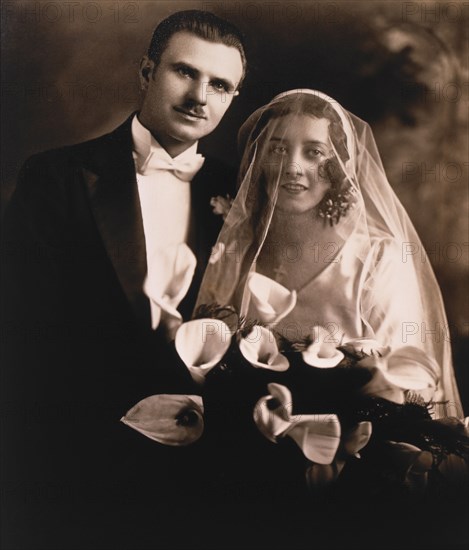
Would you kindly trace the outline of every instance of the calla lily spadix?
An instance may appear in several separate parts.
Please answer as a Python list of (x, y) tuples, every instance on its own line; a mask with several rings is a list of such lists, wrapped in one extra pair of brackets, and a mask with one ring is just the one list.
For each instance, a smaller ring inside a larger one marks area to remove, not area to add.
[(123, 423), (141, 433), (147, 437), (161, 443), (172, 446), (185, 446), (197, 441), (201, 436), (204, 430), (203, 411), (204, 413), (202, 398), (196, 395), (181, 395), (162, 394), (150, 396), (142, 400), (129, 410), (121, 419)]
[(286, 357), (279, 352), (276, 340), (274, 334), (268, 329), (259, 325), (255, 325), (247, 336), (242, 338), (239, 343), (239, 349), (246, 360), (254, 367), (268, 369), (281, 372), (286, 371), (289, 367), (289, 363)]
[(162, 321), (172, 330), (181, 324), (182, 320), (181, 314), (176, 309), (186, 294), (190, 286), (196, 266), (196, 259), (193, 253), (185, 243), (158, 249), (154, 255), (153, 260), (150, 264), (149, 272), (144, 284), (144, 291), (150, 299), (152, 323), (152, 328), (156, 329)]
[(175, 347), (177, 352), (184, 363), (189, 370), (192, 377), (197, 383), (203, 383), (208, 372), (221, 361), (230, 346), (232, 334), (227, 324), (217, 319), (207, 318), (193, 320), (183, 324), (178, 328), (175, 338)]
[(292, 397), (290, 391), (283, 385), (271, 383), (268, 387), (269, 394), (259, 400), (254, 410), (254, 420), (259, 430), (270, 440), (275, 442), (280, 437), (289, 436), (295, 441), (309, 460), (319, 464), (330, 464), (334, 458), (340, 442), (341, 428), (338, 418), (335, 414), (292, 415)]
[(313, 341), (306, 350), (302, 352), (303, 359), (306, 364), (319, 368), (331, 368), (336, 366), (341, 362), (344, 357), (343, 353), (337, 349), (334, 343), (328, 341), (330, 334), (324, 327), (318, 326), (313, 328), (312, 335)]
[(270, 278), (260, 274), (253, 272), (248, 275), (247, 287), (251, 296), (251, 301), (255, 310), (254, 317), (267, 324), (273, 324), (278, 322), (289, 314), (296, 305), (297, 295), (295, 290), (291, 291)]

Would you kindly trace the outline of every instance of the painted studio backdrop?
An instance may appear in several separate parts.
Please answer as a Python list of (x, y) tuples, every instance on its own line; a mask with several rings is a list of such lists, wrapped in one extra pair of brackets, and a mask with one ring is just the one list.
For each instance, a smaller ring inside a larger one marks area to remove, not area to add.
[[(3, 1), (2, 7), (2, 207), (9, 200), (19, 168), (29, 155), (42, 150), (89, 139), (115, 127), (139, 106), (138, 67), (156, 23), (174, 11), (193, 8), (209, 10), (234, 22), (247, 35), (249, 71), (245, 85), (217, 131), (200, 145), (202, 152), (209, 150), (235, 166), (237, 162), (236, 133), (242, 122), (253, 110), (269, 101), (276, 93), (293, 88), (317, 88), (338, 99), (345, 107), (372, 125), (390, 182), (416, 225), (442, 288), (450, 326), (426, 327), (421, 338), (452, 338), (456, 372), (467, 415), (469, 409), (467, 368), (469, 331), (467, 279), (468, 271), (468, 198), (467, 186), (468, 114), (468, 2), (458, 1), (286, 1), (242, 1), (79, 0)], [(411, 243), (403, 249), (403, 262), (407, 256), (422, 253)]]

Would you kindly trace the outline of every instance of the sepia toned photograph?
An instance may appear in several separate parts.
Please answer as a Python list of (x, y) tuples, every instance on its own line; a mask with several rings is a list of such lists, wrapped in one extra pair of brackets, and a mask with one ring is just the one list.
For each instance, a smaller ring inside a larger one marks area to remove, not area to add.
[(469, 4), (462, 0), (220, 0), (5, 0), (1, 5), (1, 472), (0, 547), (5, 550), (372, 550), (463, 550), (469, 548), (469, 192), (468, 188)]

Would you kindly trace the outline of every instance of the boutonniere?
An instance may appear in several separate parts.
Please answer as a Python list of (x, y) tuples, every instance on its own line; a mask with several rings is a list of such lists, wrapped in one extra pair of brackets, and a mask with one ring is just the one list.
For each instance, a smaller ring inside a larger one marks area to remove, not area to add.
[(221, 196), (212, 197), (210, 200), (210, 204), (213, 208), (213, 213), (217, 215), (221, 215), (224, 221), (229, 213), (231, 207), (234, 200), (228, 193), (225, 197)]

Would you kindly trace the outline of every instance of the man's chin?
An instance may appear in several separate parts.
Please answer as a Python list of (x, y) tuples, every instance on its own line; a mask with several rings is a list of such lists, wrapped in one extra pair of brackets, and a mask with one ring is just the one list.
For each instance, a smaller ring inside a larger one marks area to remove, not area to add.
[(193, 143), (204, 137), (211, 132), (211, 129), (206, 129), (203, 124), (203, 121), (200, 121), (200, 124), (196, 125), (189, 122), (186, 124), (178, 124), (170, 134), (173, 139), (182, 143)]

